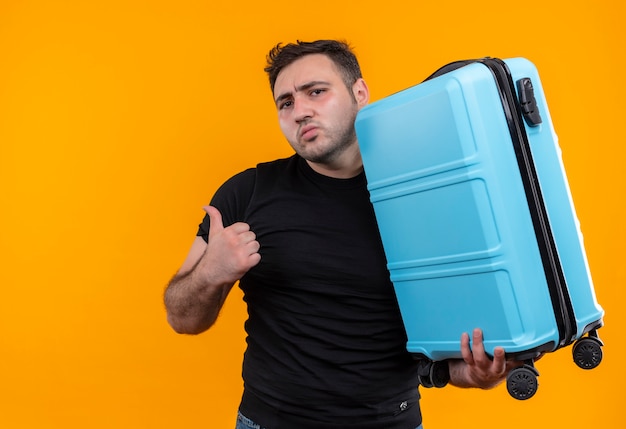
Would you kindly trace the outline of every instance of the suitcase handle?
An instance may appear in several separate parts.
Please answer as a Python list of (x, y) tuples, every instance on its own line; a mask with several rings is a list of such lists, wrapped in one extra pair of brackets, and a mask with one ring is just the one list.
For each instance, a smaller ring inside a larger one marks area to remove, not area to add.
[[(461, 60), (452, 62), (441, 67), (425, 79), (424, 78), (424, 82), (445, 74), (465, 66), (476, 62), (481, 60), (473, 59), (469, 59), (467, 60)], [(488, 56), (484, 58), (489, 58)]]

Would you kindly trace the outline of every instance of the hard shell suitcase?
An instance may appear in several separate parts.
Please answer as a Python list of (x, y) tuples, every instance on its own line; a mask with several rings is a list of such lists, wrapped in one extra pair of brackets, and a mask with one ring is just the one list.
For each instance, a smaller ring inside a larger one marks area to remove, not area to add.
[(537, 70), (531, 62), (522, 58), (507, 59), (485, 58), (448, 64), (422, 83), (368, 105), (359, 112), (355, 125), (370, 193), (408, 339), (407, 350), (428, 364), (419, 376), (425, 386), (440, 386), (446, 383), (443, 361), (460, 357), (460, 335), (478, 326), (483, 329), (486, 350), (491, 355), (496, 346), (504, 347), (508, 358), (526, 361), (525, 365), (508, 374), (507, 391), (518, 400), (532, 397), (537, 389), (537, 372), (532, 361), (543, 353), (552, 352), (571, 344), (575, 362), (584, 369), (596, 368), (602, 358), (602, 345), (596, 330), (602, 326), (603, 311), (596, 300), (582, 239), (556, 137)]

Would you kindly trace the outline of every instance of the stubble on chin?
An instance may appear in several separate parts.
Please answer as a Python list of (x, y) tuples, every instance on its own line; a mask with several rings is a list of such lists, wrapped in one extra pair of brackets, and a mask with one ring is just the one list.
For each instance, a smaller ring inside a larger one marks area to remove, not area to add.
[(292, 146), (298, 155), (310, 162), (326, 165), (332, 165), (340, 158), (343, 153), (351, 147), (356, 144), (356, 133), (353, 125), (344, 128), (341, 133), (337, 134), (324, 128), (319, 128), (319, 133), (312, 140), (304, 141), (297, 137), (297, 144)]

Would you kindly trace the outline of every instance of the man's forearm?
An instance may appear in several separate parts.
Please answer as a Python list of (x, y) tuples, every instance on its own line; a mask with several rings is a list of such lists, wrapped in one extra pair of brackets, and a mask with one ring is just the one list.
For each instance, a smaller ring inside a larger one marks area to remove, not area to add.
[(465, 388), (478, 387), (473, 384), (468, 378), (465, 370), (466, 366), (465, 362), (461, 359), (454, 359), (449, 361), (449, 369), (450, 379), (449, 383), (457, 387)]
[(168, 322), (176, 332), (186, 334), (198, 334), (207, 330), (213, 325), (228, 294), (233, 284), (221, 284), (213, 285), (197, 275), (195, 268), (189, 272), (181, 275), (176, 275), (170, 282), (165, 292), (164, 298)]

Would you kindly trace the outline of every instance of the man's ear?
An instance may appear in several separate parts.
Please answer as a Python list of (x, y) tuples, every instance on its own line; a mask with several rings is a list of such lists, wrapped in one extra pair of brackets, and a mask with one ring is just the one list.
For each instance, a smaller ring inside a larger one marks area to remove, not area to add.
[(369, 89), (364, 79), (360, 78), (353, 84), (352, 89), (354, 97), (357, 102), (359, 109), (363, 107), (368, 104), (369, 100)]

